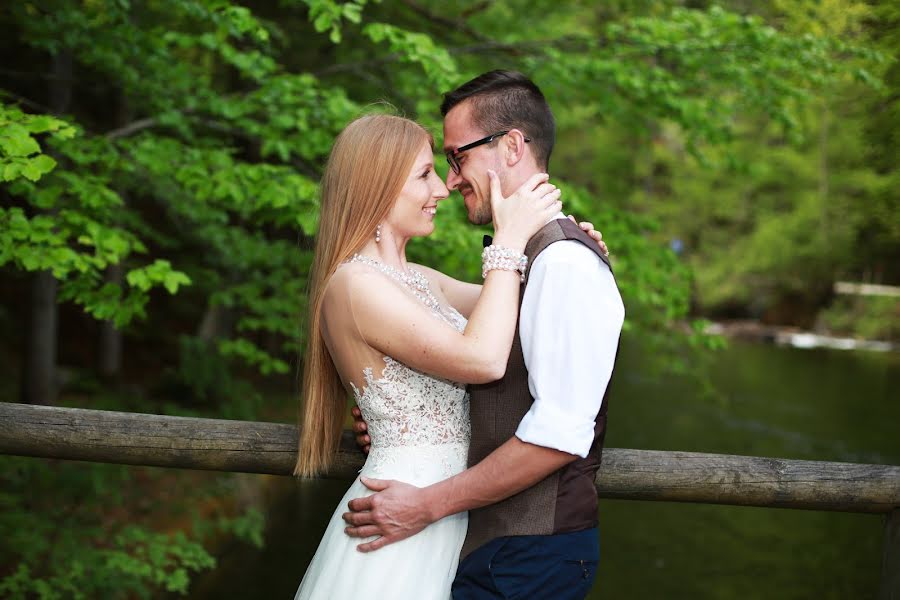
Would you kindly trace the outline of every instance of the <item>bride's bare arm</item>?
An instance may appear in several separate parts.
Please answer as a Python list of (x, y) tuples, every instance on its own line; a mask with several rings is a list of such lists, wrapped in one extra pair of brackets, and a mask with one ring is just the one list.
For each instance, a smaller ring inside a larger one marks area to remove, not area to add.
[[(465, 317), (469, 317), (477, 302), (483, 285), (470, 283), (458, 280), (435, 269), (423, 266), (418, 266), (430, 279), (438, 283), (442, 292), (449, 303)], [(595, 240), (603, 252), (608, 254), (607, 246), (602, 240), (602, 233), (594, 229), (593, 223), (588, 222), (579, 222), (579, 227)], [(570, 215), (570, 219), (575, 223), (575, 218)]]
[[(354, 322), (368, 345), (414, 368), (437, 376), (465, 383), (481, 383), (496, 380), (504, 374), (517, 319), (520, 281), (518, 272), (494, 269), (488, 272), (477, 302), (472, 309), (465, 330), (461, 333), (432, 314), (430, 310), (383, 274), (360, 264), (351, 269), (345, 268), (331, 280), (335, 286), (345, 286), (351, 302)], [(508, 199), (502, 197), (496, 176), (492, 176), (492, 207), (496, 229), (495, 244), (521, 253), (529, 238), (560, 209), (558, 189), (546, 182), (548, 176), (541, 174), (533, 177)]]
[(518, 274), (510, 271), (491, 271), (478, 304), (463, 333), (458, 331), (431, 313), (430, 309), (381, 273), (359, 264), (350, 270), (346, 267), (332, 279), (337, 294), (343, 286), (350, 295), (353, 321), (366, 343), (380, 352), (416, 369), (438, 377), (464, 383), (483, 383), (501, 378), (505, 370), (514, 332), (518, 301)]
[(461, 281), (432, 268), (419, 265), (418, 268), (432, 281), (436, 282), (440, 287), (442, 293), (450, 305), (468, 319), (476, 305), (482, 289), (482, 285)]

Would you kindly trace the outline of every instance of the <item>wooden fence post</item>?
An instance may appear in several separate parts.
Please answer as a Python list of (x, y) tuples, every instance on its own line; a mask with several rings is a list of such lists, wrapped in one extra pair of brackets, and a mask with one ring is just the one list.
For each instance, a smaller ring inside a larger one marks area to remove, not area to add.
[(900, 508), (896, 508), (886, 515), (884, 531), (884, 540), (880, 588), (878, 598), (880, 600), (900, 600)]

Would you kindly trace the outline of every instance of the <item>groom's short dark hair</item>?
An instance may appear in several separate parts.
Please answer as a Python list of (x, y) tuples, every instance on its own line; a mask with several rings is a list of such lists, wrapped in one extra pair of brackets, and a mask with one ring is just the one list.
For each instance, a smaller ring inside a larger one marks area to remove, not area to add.
[(513, 71), (495, 70), (480, 75), (445, 94), (441, 107), (441, 113), (444, 117), (455, 106), (466, 100), (472, 100), (472, 117), (475, 124), (487, 135), (497, 132), (517, 128), (530, 138), (534, 154), (539, 167), (546, 171), (555, 141), (555, 120), (548, 103), (537, 85), (521, 73)]

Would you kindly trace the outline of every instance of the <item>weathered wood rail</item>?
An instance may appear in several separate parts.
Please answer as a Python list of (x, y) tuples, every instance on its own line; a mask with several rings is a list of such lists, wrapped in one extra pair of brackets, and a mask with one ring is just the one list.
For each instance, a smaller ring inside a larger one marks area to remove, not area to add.
[[(900, 600), (900, 466), (796, 460), (713, 454), (606, 448), (603, 461), (595, 483), (600, 498), (684, 502), (882, 514), (886, 517), (880, 600)], [(137, 465), (284, 475), (290, 475), (295, 461), (298, 435), (295, 425), (196, 418), (0, 403), (0, 454)], [(353, 480), (364, 461), (349, 432), (345, 432), (338, 458), (328, 477)]]
[(856, 295), (877, 296), (896, 297), (900, 298), (900, 286), (861, 283), (857, 282), (835, 282), (833, 290), (837, 294)]

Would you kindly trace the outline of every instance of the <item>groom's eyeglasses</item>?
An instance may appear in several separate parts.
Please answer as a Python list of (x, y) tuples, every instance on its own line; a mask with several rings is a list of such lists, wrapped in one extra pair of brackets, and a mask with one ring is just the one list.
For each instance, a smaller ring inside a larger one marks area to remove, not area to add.
[[(460, 147), (454, 151), (449, 151), (445, 153), (447, 161), (455, 174), (460, 174), (461, 166), (458, 160), (458, 156), (462, 153), (478, 146), (492, 142), (497, 138), (508, 134), (510, 130), (506, 130), (492, 134), (469, 144)], [(527, 143), (532, 140), (526, 136), (523, 140)]]

